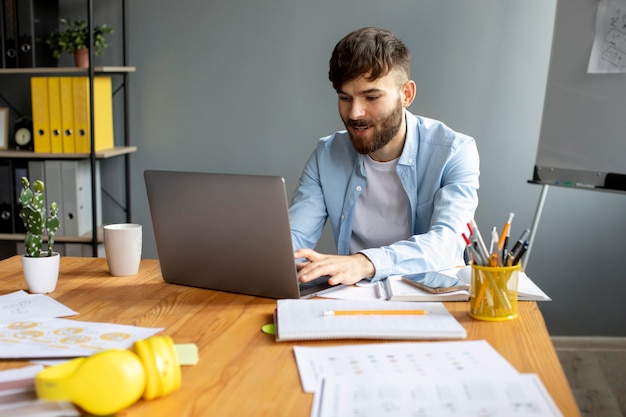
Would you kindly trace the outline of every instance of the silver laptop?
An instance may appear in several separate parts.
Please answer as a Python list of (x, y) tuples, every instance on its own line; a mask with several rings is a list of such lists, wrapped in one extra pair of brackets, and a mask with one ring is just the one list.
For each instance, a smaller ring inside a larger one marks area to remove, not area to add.
[(326, 277), (304, 284), (298, 281), (291, 239), (285, 183), (282, 177), (267, 176), (166, 171), (146, 170), (144, 175), (159, 261), (164, 282), (272, 298), (299, 298), (310, 297), (335, 288), (328, 285)]

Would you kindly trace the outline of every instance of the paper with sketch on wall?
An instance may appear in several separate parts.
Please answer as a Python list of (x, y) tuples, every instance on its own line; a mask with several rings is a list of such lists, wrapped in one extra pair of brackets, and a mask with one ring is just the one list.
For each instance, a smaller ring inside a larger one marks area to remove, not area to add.
[(626, 72), (626, 0), (602, 0), (598, 3), (595, 27), (595, 35), (587, 71), (589, 73), (597, 74), (606, 73), (622, 73)]

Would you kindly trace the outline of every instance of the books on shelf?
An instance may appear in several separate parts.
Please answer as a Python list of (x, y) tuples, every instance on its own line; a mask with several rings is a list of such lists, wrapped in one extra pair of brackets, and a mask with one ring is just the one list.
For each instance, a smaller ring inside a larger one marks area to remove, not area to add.
[[(425, 302), (432, 301), (465, 301), (469, 300), (470, 294), (468, 290), (464, 290), (435, 294), (427, 292), (406, 283), (402, 281), (399, 275), (391, 276), (377, 285), (381, 298), (393, 301), (421, 301)], [(552, 299), (544, 292), (529, 278), (525, 272), (520, 271), (518, 278), (518, 301), (549, 301)], [(443, 273), (450, 276), (455, 277), (467, 283), (471, 283), (471, 266), (441, 271)]]
[[(425, 303), (410, 303), (389, 301), (312, 299), (278, 299), (275, 314), (276, 341), (343, 339), (390, 339), (407, 340), (430, 339), (458, 339), (467, 337), (466, 330), (448, 311), (442, 304), (437, 302)], [(357, 311), (361, 314), (343, 315), (328, 315), (331, 311), (336, 313), (340, 311)], [(385, 314), (380, 311), (391, 311), (395, 313), (404, 310), (408, 314)], [(427, 314), (410, 314), (416, 310), (425, 310)]]
[[(91, 145), (89, 77), (31, 77), (31, 93), (34, 139), (34, 152), (39, 153), (90, 153)], [(110, 76), (98, 76), (93, 78), (94, 104), (94, 150), (98, 151), (114, 147), (113, 109), (112, 102), (112, 88)]]

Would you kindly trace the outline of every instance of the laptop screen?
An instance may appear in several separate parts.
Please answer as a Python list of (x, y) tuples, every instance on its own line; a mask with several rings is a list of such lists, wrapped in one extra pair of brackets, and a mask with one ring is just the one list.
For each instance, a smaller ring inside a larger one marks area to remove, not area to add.
[(163, 278), (167, 282), (203, 288), (274, 298), (299, 298), (300, 294), (292, 246), (285, 184), (282, 177), (273, 176), (146, 170), (144, 174), (156, 245)]

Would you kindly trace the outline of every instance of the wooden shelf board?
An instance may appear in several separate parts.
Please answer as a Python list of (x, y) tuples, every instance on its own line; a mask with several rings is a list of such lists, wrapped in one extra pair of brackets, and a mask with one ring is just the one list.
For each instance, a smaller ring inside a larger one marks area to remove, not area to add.
[[(91, 233), (80, 236), (55, 236), (55, 243), (85, 243), (89, 244), (92, 243), (92, 238)], [(25, 234), (13, 233), (0, 233), (0, 241), (24, 241), (25, 238)], [(103, 233), (103, 227), (99, 226), (97, 230), (97, 240), (100, 244), (104, 242)], [(47, 236), (44, 236), (44, 241), (47, 241)]]
[[(10, 158), (41, 159), (83, 159), (91, 157), (89, 153), (37, 153), (30, 151), (6, 150), (0, 150), (0, 158)], [(96, 151), (95, 154), (97, 159), (105, 159), (137, 152), (137, 146), (122, 146)]]
[[(88, 74), (88, 70), (86, 68), (66, 67), (36, 67), (34, 68), (6, 68), (0, 69), (0, 74), (60, 74), (64, 73), (73, 74)], [(104, 73), (130, 73), (136, 71), (136, 67), (132, 66), (94, 66), (94, 72), (99, 74)]]

